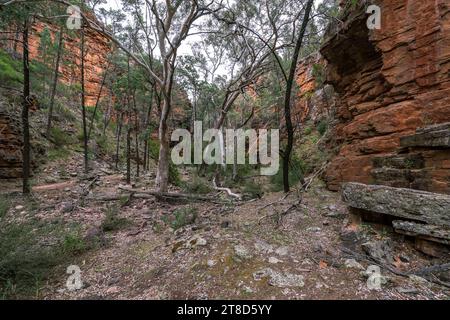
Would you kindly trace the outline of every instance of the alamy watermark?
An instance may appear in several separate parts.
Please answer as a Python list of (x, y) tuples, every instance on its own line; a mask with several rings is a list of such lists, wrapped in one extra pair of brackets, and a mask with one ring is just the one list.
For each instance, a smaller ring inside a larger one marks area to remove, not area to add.
[(79, 290), (83, 287), (83, 283), (81, 279), (81, 270), (79, 266), (75, 265), (72, 265), (67, 268), (66, 273), (70, 275), (67, 280), (66, 282), (66, 286), (69, 291), (72, 291)]
[(377, 29), (377, 30), (381, 29), (381, 9), (379, 6), (375, 5), (371, 5), (367, 7), (366, 13), (370, 15), (367, 20), (367, 27), (369, 30), (373, 30)]
[(72, 5), (67, 8), (66, 12), (69, 16), (69, 17), (66, 22), (66, 27), (70, 30), (77, 30), (81, 29), (82, 23), (82, 18), (81, 11), (80, 7), (79, 7), (75, 5)]
[[(248, 155), (248, 164), (254, 165), (261, 164), (260, 171), (261, 175), (271, 176), (276, 174), (279, 170), (279, 129), (273, 129), (269, 130), (265, 129), (256, 130), (252, 129), (245, 130), (241, 129), (225, 129), (225, 135), (222, 130), (216, 129), (208, 129), (203, 134), (203, 125), (201, 121), (194, 122), (194, 135), (192, 141), (192, 135), (187, 129), (177, 129), (172, 133), (171, 142), (179, 142), (172, 150), (171, 157), (174, 164), (178, 165), (205, 164), (209, 165), (216, 164), (221, 165), (230, 164), (228, 165), (236, 164), (241, 165), (246, 164), (246, 156)], [(210, 143), (203, 149), (203, 142)]]
[[(66, 12), (69, 16), (66, 22), (66, 25), (69, 30), (77, 30), (81, 29), (82, 23), (82, 19), (81, 10), (79, 6), (75, 5), (69, 5)], [(377, 5), (369, 5), (367, 8), (366, 13), (370, 15), (367, 20), (367, 28), (370, 30), (381, 29), (381, 8)]]

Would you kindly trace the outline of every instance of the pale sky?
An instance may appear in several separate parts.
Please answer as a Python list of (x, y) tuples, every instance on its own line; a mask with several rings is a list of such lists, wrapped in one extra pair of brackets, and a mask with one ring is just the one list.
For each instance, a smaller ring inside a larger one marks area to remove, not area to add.
[[(193, 55), (191, 48), (192, 44), (197, 43), (195, 42), (200, 42), (202, 38), (201, 35), (194, 35), (188, 37), (181, 45), (178, 51), (178, 55), (181, 56), (189, 55)], [(107, 3), (98, 7), (98, 8), (111, 9), (117, 10), (122, 8), (121, 4), (121, 0), (106, 0)], [(219, 67), (217, 71), (217, 75), (224, 76), (226, 77), (229, 73), (225, 65)], [(316, 7), (324, 0), (315, 0), (315, 5)], [(232, 2), (234, 0), (229, 0)]]
[[(187, 38), (182, 44), (179, 50), (179, 54), (182, 55), (192, 55), (191, 46), (194, 43), (198, 42), (201, 38), (202, 37), (198, 35), (194, 35)], [(106, 9), (111, 8), (116, 10), (121, 8), (121, 1), (119, 0), (106, 0), (107, 4), (100, 6)], [(316, 7), (324, 0), (315, 0), (315, 5)]]

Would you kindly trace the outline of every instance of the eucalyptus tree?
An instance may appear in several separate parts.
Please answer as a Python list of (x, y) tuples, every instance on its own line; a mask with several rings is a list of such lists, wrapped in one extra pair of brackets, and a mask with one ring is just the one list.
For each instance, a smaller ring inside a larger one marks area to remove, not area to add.
[(284, 108), (284, 112), (288, 138), (286, 149), (283, 158), (283, 185), (285, 193), (290, 191), (289, 178), (289, 170), (290, 158), (292, 151), (294, 141), (294, 131), (291, 116), (291, 105), (292, 89), (294, 85), (297, 63), (302, 46), (305, 33), (309, 22), (310, 16), (313, 6), (314, 0), (308, 0), (303, 16), (302, 24), (298, 35), (297, 36), (296, 43), (290, 66), (289, 75), (286, 82), (286, 90)]
[[(141, 23), (137, 25), (138, 33), (143, 34), (152, 42), (157, 44), (158, 52), (162, 67), (162, 74), (157, 74), (151, 67), (148, 60), (148, 52), (135, 48), (135, 52), (104, 27), (97, 24), (83, 14), (83, 17), (91, 27), (109, 38), (121, 49), (128, 54), (135, 63), (144, 69), (148, 77), (154, 81), (161, 92), (162, 104), (161, 108), (158, 133), (159, 137), (159, 154), (156, 183), (158, 190), (165, 193), (168, 189), (169, 177), (169, 134), (168, 121), (172, 106), (172, 93), (174, 85), (174, 77), (178, 54), (178, 50), (190, 33), (196, 21), (221, 9), (221, 1), (175, 0), (160, 1), (154, 0), (132, 0), (142, 4), (143, 11)], [(126, 3), (131, 1), (123, 1)]]

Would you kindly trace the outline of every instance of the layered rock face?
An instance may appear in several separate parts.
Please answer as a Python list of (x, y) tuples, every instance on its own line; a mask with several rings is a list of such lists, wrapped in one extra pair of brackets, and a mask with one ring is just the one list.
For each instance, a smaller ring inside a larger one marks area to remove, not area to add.
[[(336, 124), (331, 135), (334, 139), (331, 143), (340, 147), (324, 176), (330, 189), (338, 190), (343, 182), (376, 183), (446, 193), (450, 193), (450, 149), (444, 145), (422, 144), (408, 145), (408, 141), (417, 141), (418, 137), (400, 141), (404, 137), (424, 134), (417, 129), (450, 121), (450, 3), (445, 0), (428, 1), (416, 0), (380, 0), (374, 2), (382, 8), (382, 29), (370, 31), (366, 26), (367, 16), (364, 8), (354, 8), (346, 13), (343, 24), (329, 34), (320, 54), (326, 59), (327, 83), (333, 85), (338, 95), (336, 107)], [(442, 140), (449, 128), (444, 125), (440, 130)], [(389, 165), (403, 162), (399, 167)], [(409, 175), (412, 171), (417, 177)]]
[(325, 79), (319, 79), (325, 76), (325, 69), (324, 71), (325, 62), (322, 56), (318, 53), (307, 57), (300, 61), (297, 67), (296, 76), (296, 83), (302, 89), (298, 91), (295, 103), (293, 107), (292, 114), (293, 121), (295, 121), (303, 123), (309, 120), (315, 123), (317, 123), (325, 118), (331, 117), (336, 103), (334, 88), (330, 85), (321, 86), (321, 82)]
[(21, 131), (21, 121), (11, 113), (7, 111), (6, 106), (3, 101), (0, 101), (0, 175), (0, 179), (7, 178), (18, 178), (22, 176), (22, 147), (23, 143)]
[[(94, 106), (96, 102), (100, 89), (103, 75), (107, 67), (108, 60), (108, 56), (112, 51), (111, 45), (107, 38), (88, 28), (85, 31), (85, 46), (86, 50), (85, 61), (85, 89), (86, 93), (85, 102), (86, 106)], [(79, 83), (81, 78), (81, 49), (79, 37), (72, 38), (66, 34), (64, 38), (64, 53), (60, 67), (60, 81), (67, 84)], [(59, 30), (53, 26), (42, 22), (37, 21), (33, 26), (29, 41), (30, 43), (30, 58), (40, 60), (41, 58), (39, 53), (40, 35), (45, 28), (48, 28), (52, 36), (52, 39), (56, 44)], [(101, 97), (106, 97), (109, 93), (108, 88), (103, 87)], [(55, 64), (51, 61), (46, 62), (50, 65)]]

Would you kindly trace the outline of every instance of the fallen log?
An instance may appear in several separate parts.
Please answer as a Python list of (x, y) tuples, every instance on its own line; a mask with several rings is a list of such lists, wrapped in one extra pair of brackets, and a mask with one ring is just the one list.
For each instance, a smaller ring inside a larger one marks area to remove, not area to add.
[(197, 195), (192, 194), (174, 193), (163, 193), (155, 191), (151, 191), (125, 188), (123, 187), (119, 187), (120, 190), (133, 194), (134, 199), (139, 197), (142, 198), (146, 196), (152, 196), (161, 199), (175, 199), (192, 200), (209, 202), (222, 203), (229, 203), (226, 201), (218, 201), (217, 198)]

